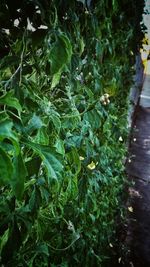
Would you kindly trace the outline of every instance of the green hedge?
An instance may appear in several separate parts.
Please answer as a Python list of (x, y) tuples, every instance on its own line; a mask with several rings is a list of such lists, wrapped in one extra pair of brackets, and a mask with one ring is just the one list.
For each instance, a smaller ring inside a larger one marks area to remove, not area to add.
[(1, 265), (15, 267), (36, 266), (65, 267), (84, 266), (89, 267), (106, 266), (115, 252), (113, 248), (116, 243), (116, 220), (122, 213), (121, 197), (125, 179), (123, 162), (126, 152), (125, 146), (127, 134), (127, 98), (132, 80), (134, 59), (137, 48), (142, 38), (140, 22), (144, 1), (126, 0), (121, 1), (61, 0), (27, 0), (17, 1), (3, 0), (0, 9), (0, 23), (2, 28), (0, 32), (0, 77), (1, 81), (0, 90), (0, 202)]

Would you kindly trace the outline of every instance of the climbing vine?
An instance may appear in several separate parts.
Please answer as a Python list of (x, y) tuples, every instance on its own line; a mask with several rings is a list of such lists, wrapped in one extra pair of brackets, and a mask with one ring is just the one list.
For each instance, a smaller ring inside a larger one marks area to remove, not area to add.
[(50, 1), (46, 0), (16, 1), (3, 0), (0, 8), (0, 22), (1, 26), (0, 37), (0, 76), (1, 80), (0, 91), (0, 234), (1, 266), (62, 266), (108, 266), (110, 255), (115, 254), (114, 248), (116, 241), (116, 217), (121, 216), (122, 208), (120, 202), (125, 177), (123, 162), (126, 152), (125, 145), (127, 134), (127, 97), (132, 81), (134, 60), (137, 47), (134, 42), (138, 28), (140, 33), (140, 22), (143, 6), (143, 1), (100, 1), (71, 0), (67, 1), (56, 0)]

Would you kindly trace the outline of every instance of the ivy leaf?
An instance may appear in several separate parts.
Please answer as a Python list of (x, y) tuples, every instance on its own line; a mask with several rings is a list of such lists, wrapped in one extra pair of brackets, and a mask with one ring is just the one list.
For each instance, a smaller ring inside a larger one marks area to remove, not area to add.
[(62, 159), (61, 155), (56, 152), (55, 148), (48, 146), (41, 145), (33, 143), (28, 141), (29, 142), (25, 142), (27, 146), (28, 145), (31, 148), (40, 156), (43, 161), (44, 166), (45, 165), (47, 172), (48, 178), (59, 180), (57, 179), (60, 178), (63, 167), (62, 162), (61, 164)]
[(22, 110), (21, 106), (17, 98), (16, 98), (12, 95), (14, 94), (13, 91), (10, 91), (1, 97), (0, 98), (0, 104), (6, 105), (14, 108), (18, 110), (18, 112), (21, 112)]
[(0, 184), (4, 185), (9, 183), (12, 177), (13, 170), (13, 166), (10, 158), (0, 146)]
[(13, 177), (11, 183), (13, 190), (14, 194), (19, 201), (22, 197), (24, 190), (24, 186), (25, 178), (27, 174), (27, 171), (21, 154), (19, 154), (16, 158), (15, 156), (14, 163), (14, 168)]

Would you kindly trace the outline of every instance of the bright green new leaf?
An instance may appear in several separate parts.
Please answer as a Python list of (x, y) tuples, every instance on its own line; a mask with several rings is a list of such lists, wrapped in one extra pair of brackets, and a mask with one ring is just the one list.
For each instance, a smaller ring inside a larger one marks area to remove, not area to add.
[(56, 143), (55, 144), (56, 150), (58, 153), (63, 155), (64, 157), (65, 153), (64, 141), (60, 140), (62, 139), (57, 139)]
[(10, 158), (0, 146), (0, 183), (1, 185), (5, 184), (4, 185), (9, 183), (11, 179), (13, 171), (13, 166)]
[(39, 129), (38, 130), (36, 137), (35, 135), (34, 142), (42, 145), (48, 145), (49, 141), (49, 136), (48, 136), (46, 127), (43, 127)]
[(53, 76), (51, 85), (51, 89), (54, 89), (52, 88), (56, 87), (60, 80), (61, 76), (61, 70), (59, 71), (55, 74)]
[(9, 234), (9, 230), (8, 228), (0, 238), (0, 250), (1, 252), (3, 248), (8, 240)]
[(14, 94), (13, 91), (10, 91), (4, 95), (0, 97), (0, 104), (6, 105), (14, 108), (18, 110), (18, 112), (21, 112), (22, 109), (20, 104), (17, 98), (16, 98), (12, 95)]
[(79, 40), (80, 50), (80, 57), (84, 51), (85, 45), (83, 37)]

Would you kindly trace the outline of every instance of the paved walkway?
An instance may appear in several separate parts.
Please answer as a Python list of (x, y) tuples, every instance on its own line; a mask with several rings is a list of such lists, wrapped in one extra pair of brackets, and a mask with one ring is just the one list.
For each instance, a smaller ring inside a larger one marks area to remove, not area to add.
[(148, 60), (146, 65), (144, 81), (142, 92), (140, 98), (140, 106), (141, 106), (145, 108), (146, 108), (150, 107), (150, 60)]
[(129, 151), (129, 156), (127, 166), (127, 170), (129, 174), (140, 178), (146, 181), (150, 181), (150, 60), (148, 60), (147, 65), (145, 70), (143, 87), (141, 92), (139, 104), (136, 111), (135, 117), (132, 134), (131, 137)]
[(148, 60), (147, 65), (145, 69), (144, 81), (143, 86), (140, 97), (139, 105), (136, 110), (132, 131), (130, 142), (129, 151), (129, 155), (127, 164), (126, 168), (130, 179), (132, 180), (133, 184), (129, 189), (130, 198), (129, 201), (130, 212), (129, 227), (130, 243), (131, 255), (131, 259), (130, 266), (139, 267), (150, 267), (150, 60)]

